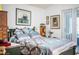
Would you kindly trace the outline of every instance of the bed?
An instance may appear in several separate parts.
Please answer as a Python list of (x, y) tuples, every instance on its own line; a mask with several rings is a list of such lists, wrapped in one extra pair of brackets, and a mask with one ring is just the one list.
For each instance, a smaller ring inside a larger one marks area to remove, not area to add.
[[(45, 37), (43, 37), (44, 41), (48, 42), (45, 44), (45, 47), (49, 48), (51, 51), (52, 52), (52, 55), (59, 55), (59, 54), (64, 54), (67, 53), (67, 50), (70, 50), (71, 48), (72, 52), (69, 51), (68, 52), (70, 52), (71, 54), (75, 54), (75, 49), (74, 49), (76, 45), (75, 42), (71, 40), (60, 40), (55, 38), (45, 38)], [(66, 55), (69, 55), (69, 54), (66, 54)], [(47, 45), (49, 45), (48, 47)], [(62, 52), (65, 52), (65, 53)], [(48, 43), (50, 43), (48, 44)], [(57, 43), (59, 43), (57, 44)]]
[[(65, 39), (61, 40), (55, 38), (46, 38), (46, 37), (41, 37), (41, 38), (38, 38), (38, 41), (37, 38), (38, 36), (34, 38), (31, 39), (34, 41), (34, 45), (33, 42), (31, 42), (31, 45), (28, 44), (27, 42), (27, 45), (22, 45), (22, 47), (21, 48), (23, 47), (23, 49), (21, 49), (23, 51), (23, 54), (27, 54), (27, 52), (26, 53), (24, 53), (26, 51), (26, 49), (28, 49), (27, 51), (29, 51), (30, 55), (37, 55), (38, 54), (38, 55), (59, 55), (59, 54), (63, 54), (64, 52), (67, 52), (67, 50), (71, 49), (71, 48), (73, 49), (72, 47), (74, 47), (76, 45), (75, 42), (71, 40), (65, 40)], [(34, 52), (40, 52), (35, 54), (35, 53), (30, 53), (34, 51)], [(26, 44), (25, 42), (24, 44)], [(35, 51), (34, 49), (36, 49)], [(37, 49), (39, 50), (37, 51)], [(36, 39), (36, 42), (35, 39)], [(73, 54), (74, 52), (72, 53)], [(29, 46), (31, 46), (29, 47)], [(12, 29), (11, 29), (12, 30)], [(12, 32), (12, 31), (11, 32)], [(13, 32), (14, 33), (14, 32)], [(28, 46), (27, 46), (28, 45)], [(28, 47), (28, 48), (27, 47)], [(31, 48), (32, 47), (32, 48)]]

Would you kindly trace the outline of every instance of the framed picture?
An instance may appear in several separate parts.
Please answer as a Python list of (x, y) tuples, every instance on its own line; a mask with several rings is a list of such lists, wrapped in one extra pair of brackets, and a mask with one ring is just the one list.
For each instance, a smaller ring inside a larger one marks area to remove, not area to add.
[(26, 10), (22, 9), (16, 8), (16, 25), (20, 25), (29, 26), (31, 25), (31, 11)]
[(46, 24), (49, 25), (49, 16), (46, 16)]
[(53, 15), (55, 16), (50, 16), (50, 28), (53, 29), (59, 29), (60, 27), (60, 15)]

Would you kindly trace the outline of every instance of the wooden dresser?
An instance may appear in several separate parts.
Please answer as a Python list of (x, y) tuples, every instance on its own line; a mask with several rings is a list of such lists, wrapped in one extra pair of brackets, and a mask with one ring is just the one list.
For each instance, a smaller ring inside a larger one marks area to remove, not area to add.
[(0, 39), (7, 39), (8, 35), (7, 34), (7, 28), (8, 30), (7, 23), (7, 11), (0, 11)]

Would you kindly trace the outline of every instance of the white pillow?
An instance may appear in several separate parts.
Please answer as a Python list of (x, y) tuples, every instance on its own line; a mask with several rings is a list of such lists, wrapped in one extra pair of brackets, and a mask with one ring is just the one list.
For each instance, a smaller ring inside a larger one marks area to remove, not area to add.
[(17, 35), (22, 34), (23, 34), (22, 30), (17, 28), (16, 28), (14, 33)]
[(28, 36), (24, 36), (26, 37), (21, 37), (17, 38), (20, 39), (18, 40), (24, 42), (28, 42), (32, 39)]

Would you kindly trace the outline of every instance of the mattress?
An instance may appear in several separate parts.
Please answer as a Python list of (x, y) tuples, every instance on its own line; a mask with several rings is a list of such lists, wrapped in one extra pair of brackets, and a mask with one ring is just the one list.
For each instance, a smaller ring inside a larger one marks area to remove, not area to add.
[(70, 40), (64, 40), (66, 39), (62, 40), (51, 38), (44, 38), (43, 37), (44, 41), (48, 42), (45, 44), (45, 47), (49, 48), (52, 52), (53, 55), (58, 55), (65, 51), (66, 51), (72, 47), (76, 45), (76, 43), (74, 41)]
[(58, 55), (65, 51), (69, 50), (70, 48), (76, 45), (76, 43), (72, 41), (70, 42), (69, 42), (66, 44), (53, 50), (52, 51), (53, 56), (54, 55)]

